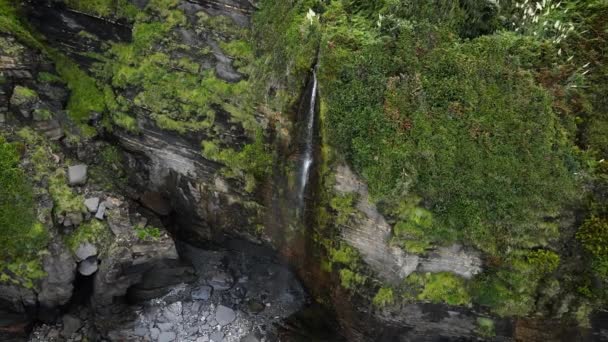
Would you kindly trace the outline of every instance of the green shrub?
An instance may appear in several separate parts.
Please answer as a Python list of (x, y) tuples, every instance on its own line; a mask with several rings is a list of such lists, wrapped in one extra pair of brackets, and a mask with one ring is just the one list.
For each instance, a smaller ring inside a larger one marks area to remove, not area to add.
[(150, 240), (155, 241), (159, 239), (161, 235), (161, 230), (155, 227), (135, 227), (135, 229), (137, 236), (140, 240)]
[(337, 263), (342, 264), (348, 267), (355, 268), (359, 259), (359, 255), (357, 251), (351, 247), (345, 244), (342, 244), (339, 249), (330, 249), (330, 259), (333, 263)]
[(494, 321), (491, 319), (483, 317), (479, 317), (478, 319), (477, 317), (477, 331), (481, 336), (490, 338), (495, 336), (495, 334)]
[[(555, 230), (546, 230), (542, 217), (554, 215), (565, 204), (576, 199), (574, 173), (578, 166), (572, 147), (551, 107), (551, 95), (536, 83), (532, 73), (525, 70), (526, 60), (538, 58), (538, 43), (528, 38), (503, 33), (467, 41), (456, 40), (449, 27), (433, 27), (422, 21), (401, 29), (396, 40), (374, 38), (374, 30), (361, 24), (345, 27), (338, 16), (337, 23), (329, 22), (327, 47), (322, 46), (320, 61), (321, 89), (327, 102), (327, 134), (329, 142), (338, 148), (369, 184), (370, 192), (375, 199), (394, 204), (411, 195), (421, 196), (426, 207), (432, 214), (433, 230), (447, 241), (458, 239), (468, 241), (485, 252), (496, 254), (510, 246), (531, 247), (556, 237)], [(402, 224), (396, 229), (414, 235), (433, 235), (414, 227)], [(357, 29), (366, 31), (358, 36)], [(432, 44), (427, 39), (434, 36)]]
[(106, 107), (104, 94), (98, 87), (94, 79), (82, 70), (71, 60), (57, 52), (50, 52), (56, 64), (57, 71), (63, 80), (65, 80), (71, 93), (68, 101), (67, 110), (71, 118), (77, 123), (85, 123), (89, 118), (91, 112), (103, 113)]
[(127, 0), (66, 0), (66, 4), (70, 7), (80, 11), (104, 17), (123, 18), (133, 20), (138, 12), (137, 8)]
[(348, 269), (341, 269), (339, 272), (341, 284), (345, 289), (354, 290), (356, 289), (365, 282), (365, 277), (359, 274)]
[(379, 308), (385, 307), (394, 303), (394, 299), (393, 290), (392, 288), (386, 288), (382, 287), (384, 288), (380, 288), (374, 297), (372, 303), (377, 307), (381, 307)]
[(257, 182), (265, 179), (269, 174), (271, 170), (273, 158), (268, 146), (264, 141), (264, 137), (262, 131), (258, 129), (253, 143), (245, 145), (241, 151), (237, 152), (230, 148), (220, 148), (217, 144), (212, 141), (202, 141), (202, 155), (206, 158), (220, 162), (227, 166), (226, 173), (228, 177), (238, 177), (242, 178), (246, 181), (245, 190), (251, 192), (255, 189)]
[(492, 269), (487, 273), (476, 277), (472, 286), (471, 293), (477, 303), (488, 306), (496, 313), (503, 316), (523, 316), (527, 315), (535, 310), (536, 294), (541, 280), (551, 274), (559, 266), (560, 258), (556, 253), (546, 250), (537, 250), (533, 251), (515, 251), (503, 260), (502, 268)]
[(592, 257), (592, 266), (596, 274), (605, 281), (608, 281), (608, 219), (593, 216), (584, 221), (578, 231), (576, 237), (582, 244), (586, 250)]
[(38, 81), (45, 83), (63, 83), (64, 81), (62, 78), (55, 74), (50, 73), (46, 72), (40, 72), (38, 75)]
[(335, 221), (337, 225), (347, 225), (352, 215), (356, 213), (355, 202), (355, 193), (349, 193), (347, 194), (334, 196), (330, 201), (330, 205), (332, 209), (336, 211)]
[(406, 295), (406, 298), (414, 298), (419, 300), (428, 301), (435, 303), (445, 303), (451, 305), (467, 305), (472, 301), (464, 279), (451, 273), (443, 272), (441, 273), (429, 273), (425, 274), (413, 273), (406, 278), (406, 283), (410, 293)]

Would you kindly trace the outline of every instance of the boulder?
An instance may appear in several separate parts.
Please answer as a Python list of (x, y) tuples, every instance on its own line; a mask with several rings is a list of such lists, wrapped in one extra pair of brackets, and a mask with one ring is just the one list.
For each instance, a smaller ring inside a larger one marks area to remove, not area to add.
[(260, 342), (260, 340), (252, 333), (249, 334), (245, 336), (240, 339), (240, 342)]
[(89, 276), (97, 272), (98, 268), (98, 261), (96, 256), (93, 256), (89, 258), (80, 262), (78, 268), (79, 273), (85, 276)]
[(103, 220), (104, 218), (105, 213), (106, 209), (106, 205), (105, 202), (104, 202), (99, 205), (96, 213), (95, 218), (99, 220)]
[(176, 341), (176, 334), (173, 332), (163, 332), (159, 335), (158, 340), (158, 342), (172, 342)]
[(72, 212), (66, 214), (63, 223), (63, 225), (67, 227), (72, 226), (77, 226), (81, 224), (83, 220), (83, 218), (82, 213), (78, 212)]
[(68, 338), (78, 331), (82, 326), (82, 321), (78, 318), (74, 316), (67, 314), (68, 315), (64, 315), (62, 320), (63, 322), (63, 328), (62, 333), (63, 337)]
[(99, 205), (100, 201), (99, 197), (94, 197), (90, 198), (87, 198), (84, 202), (85, 205), (90, 213), (94, 213), (97, 212)]
[(236, 318), (236, 313), (231, 309), (225, 306), (221, 305), (219, 305), (216, 310), (215, 317), (216, 321), (221, 325), (224, 326), (229, 324), (233, 322)]
[(68, 179), (69, 185), (74, 186), (79, 185), (83, 185), (86, 183), (87, 179), (87, 172), (88, 168), (87, 165), (83, 164), (77, 164), (79, 165), (69, 166), (68, 169)]
[(60, 140), (64, 135), (63, 130), (58, 120), (53, 119), (51, 120), (40, 121), (33, 123), (36, 130), (44, 135), (49, 139), (55, 141)]
[(208, 337), (210, 337), (210, 341), (217, 342), (223, 342), (224, 340), (224, 334), (220, 331), (215, 331)]
[(96, 256), (98, 253), (96, 246), (88, 242), (85, 242), (79, 246), (75, 253), (78, 262), (82, 261), (89, 258), (89, 257)]
[(30, 118), (38, 100), (39, 100), (38, 95), (35, 91), (29, 88), (17, 85), (13, 90), (13, 93), (10, 99), (10, 103), (11, 109), (25, 118)]
[(154, 340), (158, 339), (158, 338), (160, 334), (160, 329), (156, 328), (151, 328), (150, 331), (150, 335)]
[(211, 296), (213, 289), (209, 286), (201, 286), (194, 289), (193, 288), (192, 294), (192, 298), (196, 300), (208, 300)]
[(57, 237), (48, 245), (49, 253), (44, 256), (43, 261), (43, 267), (47, 275), (43, 280), (41, 286), (41, 290), (38, 294), (38, 299), (41, 309), (49, 312), (42, 312), (46, 316), (48, 313), (48, 317), (39, 317), (44, 321), (52, 321), (56, 319), (57, 315), (55, 308), (65, 304), (71, 299), (73, 290), (73, 284), (76, 274), (76, 263), (71, 253), (62, 242), (61, 238)]
[(224, 272), (220, 272), (212, 276), (212, 278), (209, 282), (209, 283), (213, 288), (216, 291), (222, 291), (230, 289), (233, 286), (234, 280), (230, 275)]

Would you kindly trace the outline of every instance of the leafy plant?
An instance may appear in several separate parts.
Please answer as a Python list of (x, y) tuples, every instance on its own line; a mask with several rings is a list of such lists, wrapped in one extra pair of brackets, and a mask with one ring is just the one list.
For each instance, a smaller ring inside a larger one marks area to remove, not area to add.
[(388, 288), (382, 287), (384, 288), (380, 288), (374, 297), (372, 301), (375, 306), (380, 308), (385, 307), (394, 303), (394, 299), (393, 290), (392, 288)]
[(150, 240), (155, 241), (159, 239), (161, 235), (161, 232), (159, 228), (148, 226), (150, 227), (135, 227), (135, 229), (137, 236), (140, 240)]

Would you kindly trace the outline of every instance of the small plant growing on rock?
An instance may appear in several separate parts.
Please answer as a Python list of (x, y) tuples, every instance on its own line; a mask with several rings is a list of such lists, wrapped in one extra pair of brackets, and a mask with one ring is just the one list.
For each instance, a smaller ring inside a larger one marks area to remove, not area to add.
[(137, 236), (140, 240), (147, 240), (156, 241), (160, 238), (161, 234), (161, 230), (155, 227), (146, 227), (136, 226), (135, 229)]
[(477, 320), (477, 331), (481, 336), (486, 337), (494, 337), (495, 335), (494, 321), (491, 319), (483, 317), (479, 317)]
[(384, 288), (384, 287), (379, 289), (377, 293), (373, 299), (373, 304), (377, 307), (385, 307), (394, 303), (394, 297), (392, 288)]

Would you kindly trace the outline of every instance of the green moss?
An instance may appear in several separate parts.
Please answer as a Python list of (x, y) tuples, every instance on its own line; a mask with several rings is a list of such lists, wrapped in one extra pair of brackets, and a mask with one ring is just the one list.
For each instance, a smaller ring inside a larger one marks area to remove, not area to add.
[(138, 12), (137, 8), (127, 0), (66, 0), (65, 3), (70, 7), (76, 10), (104, 17), (118, 18), (122, 18), (130, 20), (134, 19)]
[(66, 244), (72, 252), (76, 252), (76, 251), (80, 245), (86, 242), (93, 244), (101, 251), (105, 251), (113, 239), (112, 234), (108, 226), (102, 222), (94, 219), (81, 225), (73, 232), (66, 237)]
[(240, 177), (246, 180), (246, 185), (245, 190), (249, 192), (254, 190), (258, 182), (266, 178), (270, 172), (272, 165), (272, 155), (269, 150), (269, 148), (264, 142), (264, 138), (261, 130), (258, 130), (254, 142), (245, 146), (239, 153), (229, 148), (221, 148), (216, 144), (210, 141), (203, 141), (202, 146), (203, 157), (223, 163), (227, 166), (227, 175), (230, 177)]
[(60, 76), (66, 81), (71, 93), (68, 101), (67, 110), (71, 118), (77, 123), (84, 123), (89, 119), (91, 112), (103, 113), (106, 108), (104, 94), (98, 87), (94, 79), (83, 71), (72, 61), (66, 57), (56, 52), (51, 53), (56, 64), (56, 68)]
[(479, 317), (478, 319), (477, 317), (477, 331), (481, 336), (489, 338), (494, 337), (495, 335), (494, 321), (491, 319), (483, 317)]
[(49, 191), (53, 199), (55, 205), (54, 210), (57, 213), (85, 212), (84, 201), (84, 197), (81, 195), (76, 195), (71, 188), (67, 185), (66, 172), (62, 169), (57, 169), (49, 178)]
[(392, 243), (396, 244), (400, 246), (410, 253), (419, 254), (423, 253), (432, 245), (434, 240), (444, 241), (452, 239), (451, 238), (434, 229), (432, 213), (429, 211), (419, 206), (419, 199), (412, 198), (403, 201), (395, 211), (399, 221), (393, 226), (393, 236)]
[(608, 219), (593, 216), (584, 221), (578, 231), (576, 237), (582, 244), (586, 250), (592, 257), (592, 267), (595, 272), (604, 282), (608, 282)]
[(337, 263), (354, 268), (359, 259), (359, 255), (357, 251), (351, 247), (345, 244), (342, 244), (339, 249), (330, 249), (330, 259), (333, 263)]
[(356, 213), (355, 204), (355, 194), (351, 193), (347, 194), (335, 196), (331, 199), (330, 204), (331, 208), (338, 214), (335, 217), (336, 224), (341, 225), (347, 225), (352, 215)]
[(33, 90), (29, 88), (17, 85), (13, 90), (13, 94), (11, 98), (11, 103), (18, 106), (34, 101), (38, 99), (38, 94)]
[(55, 74), (50, 73), (46, 72), (40, 72), (38, 75), (38, 79), (40, 82), (47, 83), (63, 83), (64, 81), (62, 78)]
[(445, 303), (451, 305), (468, 305), (471, 301), (471, 297), (468, 292), (465, 281), (461, 278), (451, 273), (443, 272), (439, 273), (429, 273), (425, 274), (413, 273), (405, 280), (410, 292), (405, 298), (415, 298), (419, 300), (428, 301), (435, 303)]
[(559, 264), (559, 257), (556, 253), (546, 250), (536, 250), (534, 251), (514, 251), (503, 260), (494, 261), (502, 264), (502, 267), (490, 271), (475, 278), (471, 286), (470, 293), (477, 303), (488, 306), (496, 313), (502, 316), (524, 316), (535, 310), (536, 295), (540, 282), (555, 271)]
[(393, 290), (392, 288), (386, 288), (382, 287), (384, 288), (380, 288), (374, 297), (372, 302), (375, 306), (380, 308), (385, 307), (394, 303), (394, 299)]
[(49, 120), (53, 118), (54, 114), (50, 110), (46, 109), (35, 109), (33, 113), (33, 118), (38, 121)]
[(12, 0), (0, 0), (0, 32), (2, 32), (15, 35), (20, 41), (33, 47), (42, 48), (42, 44), (35, 38), (25, 24), (20, 20), (26, 16), (22, 16), (19, 12), (19, 4)]
[(48, 274), (44, 271), (41, 259), (44, 252), (40, 252), (39, 254), (31, 258), (24, 259), (20, 258), (12, 260), (7, 264), (4, 260), (0, 262), (0, 284), (5, 283), (22, 286), (29, 289), (34, 289), (38, 286), (38, 281), (45, 277)]
[(354, 290), (356, 289), (364, 283), (366, 279), (365, 276), (359, 274), (348, 269), (341, 269), (339, 272), (341, 284), (345, 289)]
[(11, 281), (31, 288), (35, 280), (44, 276), (39, 253), (45, 250), (48, 240), (48, 233), (45, 227), (37, 221), (36, 216), (33, 189), (28, 177), (20, 165), (20, 148), (15, 144), (7, 142), (5, 138), (0, 135), (0, 282)]
[(155, 227), (135, 227), (136, 234), (139, 239), (142, 240), (150, 240), (155, 241), (159, 239), (161, 235), (161, 230)]
[(139, 132), (139, 127), (135, 118), (125, 113), (119, 112), (114, 112), (111, 116), (113, 123), (118, 126), (132, 133), (136, 133)]

